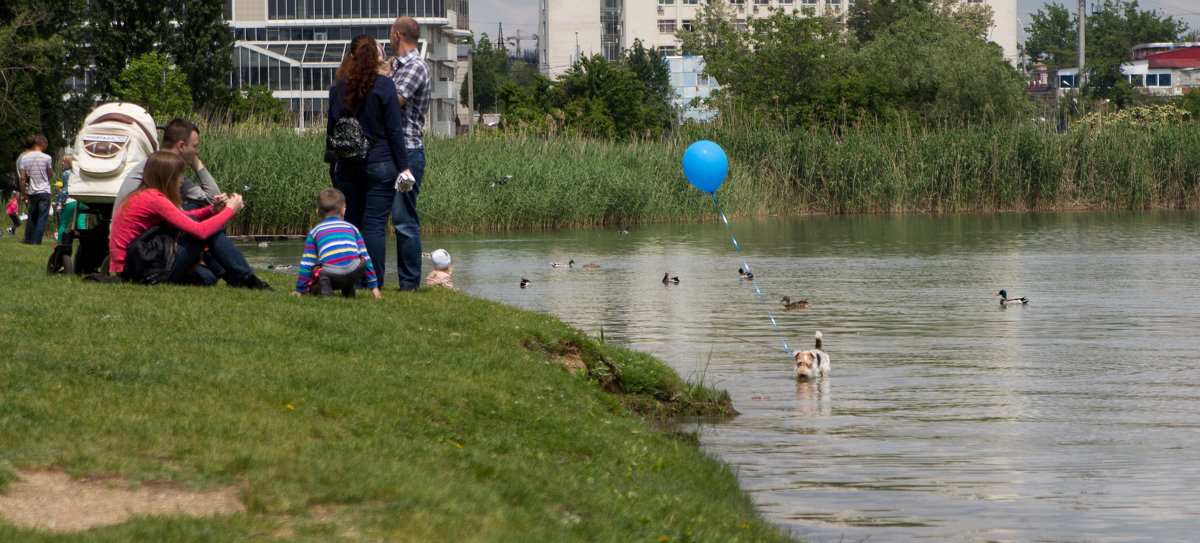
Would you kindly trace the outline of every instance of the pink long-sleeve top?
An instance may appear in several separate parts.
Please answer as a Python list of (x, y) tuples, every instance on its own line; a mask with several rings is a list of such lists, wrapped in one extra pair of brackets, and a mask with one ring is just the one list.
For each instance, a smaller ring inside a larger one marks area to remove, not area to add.
[(217, 214), (213, 214), (211, 206), (188, 212), (181, 211), (160, 191), (148, 189), (135, 193), (122, 202), (113, 220), (109, 238), (109, 272), (115, 274), (123, 271), (128, 244), (152, 226), (165, 222), (190, 236), (200, 239), (205, 239), (217, 233), (235, 213), (233, 209), (227, 207)]

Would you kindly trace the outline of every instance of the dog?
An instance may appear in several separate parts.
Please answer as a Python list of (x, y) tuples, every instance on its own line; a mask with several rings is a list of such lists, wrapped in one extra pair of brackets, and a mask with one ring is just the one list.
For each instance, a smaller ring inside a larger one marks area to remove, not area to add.
[(818, 330), (815, 334), (815, 345), (813, 349), (799, 351), (794, 354), (795, 362), (794, 375), (796, 379), (801, 380), (815, 379), (830, 374), (830, 356), (822, 350), (822, 333)]

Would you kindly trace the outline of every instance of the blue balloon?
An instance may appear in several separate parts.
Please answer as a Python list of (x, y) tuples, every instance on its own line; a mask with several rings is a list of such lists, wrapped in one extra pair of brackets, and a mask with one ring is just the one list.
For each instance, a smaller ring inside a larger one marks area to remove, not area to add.
[(690, 145), (685, 152), (682, 161), (682, 165), (685, 175), (691, 184), (705, 193), (712, 194), (720, 187), (726, 176), (728, 169), (728, 163), (727, 158), (722, 148), (714, 142), (706, 140), (700, 140)]

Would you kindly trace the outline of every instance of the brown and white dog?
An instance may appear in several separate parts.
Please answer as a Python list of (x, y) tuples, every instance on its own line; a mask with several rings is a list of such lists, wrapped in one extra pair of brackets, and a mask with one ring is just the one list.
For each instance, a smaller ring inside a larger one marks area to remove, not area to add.
[(823, 376), (828, 375), (830, 371), (830, 356), (822, 350), (822, 335), (820, 331), (815, 332), (815, 347), (810, 350), (805, 350), (799, 351), (794, 354), (795, 362), (794, 374), (796, 379), (801, 380), (814, 379)]

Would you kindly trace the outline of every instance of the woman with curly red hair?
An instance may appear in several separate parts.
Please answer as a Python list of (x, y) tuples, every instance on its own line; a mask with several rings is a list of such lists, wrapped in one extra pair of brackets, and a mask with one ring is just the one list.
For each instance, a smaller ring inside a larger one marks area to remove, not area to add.
[(407, 156), (402, 129), (403, 116), (394, 83), (391, 78), (381, 74), (384, 57), (382, 48), (371, 35), (362, 34), (353, 38), (346, 54), (336, 73), (336, 82), (330, 90), (327, 120), (327, 142), (340, 118), (351, 116), (357, 119), (371, 145), (365, 160), (336, 160), (333, 169), (333, 185), (347, 197), (345, 219), (359, 229), (378, 276), (382, 278), (385, 272), (387, 226), (396, 192), (395, 182), (400, 172), (408, 171)]

